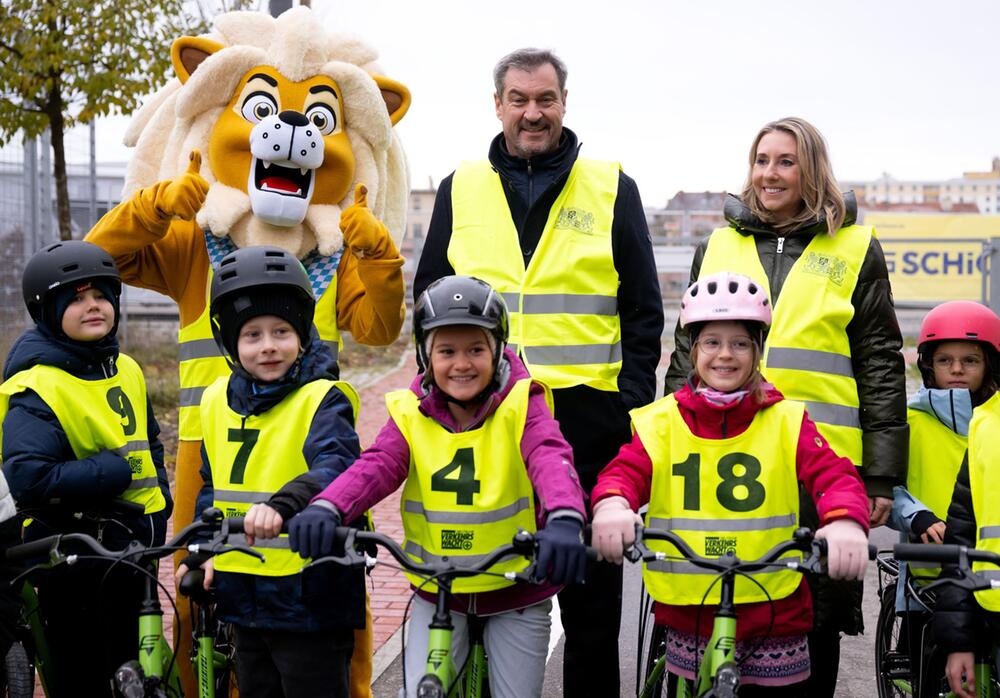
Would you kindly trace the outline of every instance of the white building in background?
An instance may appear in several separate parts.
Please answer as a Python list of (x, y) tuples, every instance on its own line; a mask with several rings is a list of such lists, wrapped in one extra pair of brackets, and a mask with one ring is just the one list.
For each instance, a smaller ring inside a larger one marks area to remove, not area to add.
[(957, 209), (967, 211), (972, 205), (982, 214), (1000, 214), (1000, 157), (993, 157), (991, 170), (983, 172), (965, 172), (962, 177), (942, 180), (904, 181), (894, 179), (887, 173), (874, 181), (842, 181), (842, 189), (855, 189), (861, 206), (886, 204), (895, 205), (921, 205), (947, 212)]

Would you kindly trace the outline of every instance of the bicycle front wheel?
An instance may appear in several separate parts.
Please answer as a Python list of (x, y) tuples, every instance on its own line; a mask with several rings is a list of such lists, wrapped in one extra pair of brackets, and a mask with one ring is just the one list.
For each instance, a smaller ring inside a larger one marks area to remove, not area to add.
[(666, 649), (666, 627), (661, 625), (653, 625), (649, 640), (649, 645), (646, 653), (643, 674), (643, 683), (638, 694), (639, 698), (661, 698), (665, 695), (664, 690), (664, 680), (665, 676), (664, 657)]
[(910, 698), (913, 694), (913, 675), (909, 653), (900, 651), (901, 620), (896, 611), (896, 583), (887, 585), (883, 590), (879, 614), (876, 625), (875, 639), (876, 679), (878, 698)]

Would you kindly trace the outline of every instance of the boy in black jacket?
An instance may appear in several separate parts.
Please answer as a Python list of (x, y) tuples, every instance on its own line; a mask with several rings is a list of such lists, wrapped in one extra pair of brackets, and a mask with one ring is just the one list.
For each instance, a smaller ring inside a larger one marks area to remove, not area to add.
[(338, 381), (335, 358), (313, 328), (314, 300), (309, 278), (298, 260), (276, 247), (250, 247), (237, 250), (222, 259), (212, 282), (210, 313), (216, 342), (233, 367), (231, 377), (218, 379), (202, 396), (203, 462), (201, 473), (205, 483), (196, 503), (196, 517), (208, 506), (220, 507), (228, 516), (245, 516), (246, 541), (266, 557), (265, 563), (234, 551), (205, 562), (194, 558), (178, 568), (181, 576), (196, 562), (206, 570), (206, 586), (215, 582), (219, 617), (234, 624), (238, 682), (242, 698), (310, 696), (347, 697), (354, 630), (365, 626), (363, 572), (328, 564), (303, 573), (306, 561), (289, 549), (287, 535), (278, 536), (283, 523), (357, 459), (361, 449), (354, 427), (358, 397), (348, 384)]
[[(147, 546), (163, 544), (172, 502), (163, 461), (163, 450), (140, 368), (129, 356), (120, 353), (116, 334), (119, 318), (120, 276), (110, 256), (99, 247), (80, 240), (52, 244), (34, 255), (25, 267), (23, 283), (25, 301), (36, 326), (17, 338), (6, 360), (0, 403), (3, 470), (19, 508), (31, 518), (23, 537), (32, 540), (56, 533), (83, 532), (98, 538), (107, 549), (121, 549), (134, 539)], [(142, 574), (119, 565), (109, 571), (107, 562), (81, 561), (74, 565), (54, 568), (36, 582), (46, 626), (46, 636), (57, 671), (50, 695), (110, 695), (110, 680), (117, 666), (136, 656), (138, 631), (137, 612), (144, 591)]]

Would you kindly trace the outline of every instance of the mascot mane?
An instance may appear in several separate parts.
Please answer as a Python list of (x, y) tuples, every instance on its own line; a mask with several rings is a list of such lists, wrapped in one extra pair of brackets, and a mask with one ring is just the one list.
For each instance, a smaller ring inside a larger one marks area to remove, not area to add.
[(202, 174), (211, 186), (197, 222), (218, 237), (232, 235), (236, 244), (277, 244), (302, 257), (314, 249), (327, 256), (344, 246), (339, 226), (340, 210), (353, 203), (354, 183), (363, 183), (368, 189), (368, 204), (375, 216), (384, 222), (398, 246), (404, 233), (409, 184), (404, 152), (392, 126), (379, 86), (370, 76), (380, 74), (376, 51), (356, 36), (325, 32), (310, 9), (298, 6), (275, 18), (256, 12), (232, 12), (216, 17), (213, 32), (203, 36), (225, 47), (206, 58), (183, 84), (175, 77), (150, 98), (134, 116), (124, 136), (124, 145), (136, 148), (127, 170), (123, 194), (126, 198), (139, 189), (179, 175), (187, 169), (189, 153), (196, 148), (207, 154), (212, 129), (246, 72), (255, 66), (270, 65), (290, 80), (298, 82), (319, 74), (333, 78), (344, 92), (345, 126), (356, 160), (354, 179), (344, 200), (337, 205), (312, 204), (304, 222), (296, 228), (277, 228), (254, 218), (247, 193), (217, 182), (209, 166), (202, 166)]

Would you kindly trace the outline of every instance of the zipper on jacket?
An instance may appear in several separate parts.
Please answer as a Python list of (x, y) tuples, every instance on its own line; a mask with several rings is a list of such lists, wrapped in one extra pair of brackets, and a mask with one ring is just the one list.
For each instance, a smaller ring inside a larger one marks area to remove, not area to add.
[(533, 173), (530, 158), (527, 162), (528, 187), (529, 185), (527, 206), (529, 213), (533, 205), (534, 198), (533, 195)]
[(777, 243), (776, 254), (782, 254), (785, 237), (777, 237)]
[[(772, 267), (768, 282), (773, 295), (776, 287), (776, 283), (781, 265), (781, 256), (783, 252), (785, 237), (777, 237), (776, 252), (772, 262)], [(772, 311), (777, 298), (772, 297), (771, 301), (772, 305)]]

